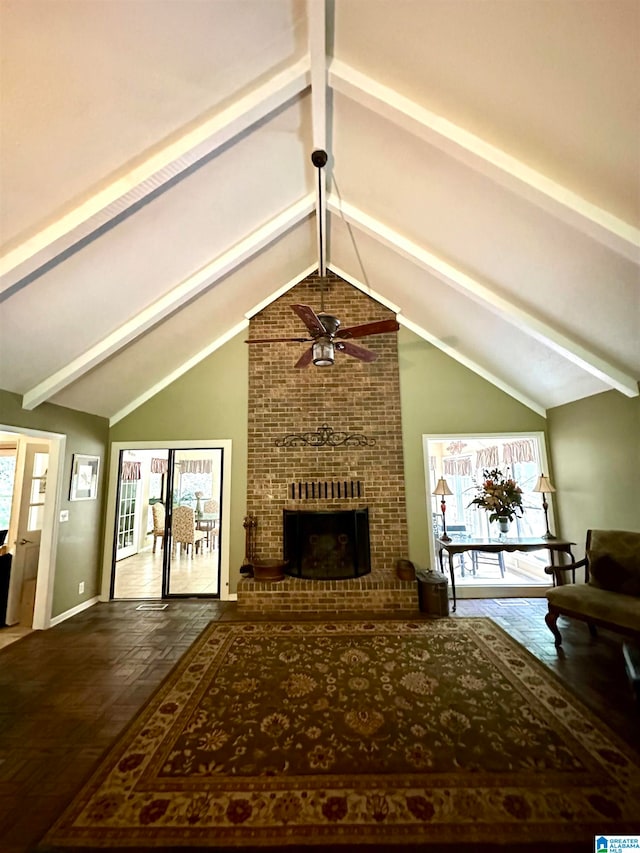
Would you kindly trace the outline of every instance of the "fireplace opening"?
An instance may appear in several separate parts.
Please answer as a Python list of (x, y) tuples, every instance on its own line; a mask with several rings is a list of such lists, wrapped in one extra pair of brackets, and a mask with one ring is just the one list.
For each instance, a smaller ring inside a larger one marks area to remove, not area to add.
[(359, 577), (370, 572), (370, 552), (368, 508), (352, 510), (328, 511), (310, 511), (284, 510), (284, 558), (288, 563), (286, 571), (290, 576), (318, 580), (335, 580)]

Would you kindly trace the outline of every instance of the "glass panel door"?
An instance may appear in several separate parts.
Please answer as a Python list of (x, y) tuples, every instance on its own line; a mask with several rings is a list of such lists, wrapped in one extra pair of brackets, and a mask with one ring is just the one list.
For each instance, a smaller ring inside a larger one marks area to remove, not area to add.
[(48, 453), (34, 452), (33, 466), (31, 474), (31, 483), (29, 491), (29, 502), (27, 532), (42, 531), (46, 491), (48, 458)]
[(220, 515), (222, 488), (223, 450), (218, 448), (201, 448), (170, 451), (170, 484), (171, 504), (169, 512), (171, 546), (164, 555), (167, 567), (164, 595), (172, 596), (220, 596)]
[[(120, 455), (118, 506), (116, 525), (116, 548), (112, 579), (112, 597), (122, 599), (137, 599), (160, 598), (162, 594), (164, 535), (155, 531), (155, 517), (161, 518), (161, 530), (164, 530), (164, 511), (168, 450), (123, 450)], [(163, 511), (152, 510), (155, 503), (159, 504)]]
[(137, 550), (136, 544), (137, 540), (138, 519), (137, 515), (138, 503), (138, 480), (125, 480), (121, 479), (119, 493), (118, 530), (116, 552), (116, 560), (119, 561), (135, 554)]
[(111, 596), (120, 599), (157, 599), (170, 596), (208, 596), (219, 597), (221, 565), (220, 536), (220, 513), (222, 489), (223, 450), (219, 448), (184, 449), (152, 448), (121, 450)]

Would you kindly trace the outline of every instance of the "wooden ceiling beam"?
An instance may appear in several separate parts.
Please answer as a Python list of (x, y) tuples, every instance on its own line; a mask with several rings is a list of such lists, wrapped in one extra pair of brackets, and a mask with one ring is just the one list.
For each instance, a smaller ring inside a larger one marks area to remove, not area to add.
[(455, 348), (435, 336), (403, 315), (400, 307), (369, 286), (364, 284), (336, 265), (331, 263), (331, 270), (370, 297), (394, 312), (400, 325), (404, 326), (428, 342), (460, 364), (495, 386), (541, 416), (546, 418), (546, 409), (538, 402), (530, 398), (481, 366)]
[(141, 163), (107, 184), (83, 202), (0, 257), (0, 294), (8, 290), (116, 217), (154, 192), (205, 156), (210, 154), (280, 107), (293, 97), (307, 89), (310, 83), (310, 59), (306, 56), (193, 128), (185, 132), (176, 140), (157, 149)]
[(333, 59), (329, 68), (329, 83), (330, 87), (485, 175), (621, 255), (636, 263), (640, 263), (640, 230), (525, 164), (509, 154), (441, 116), (434, 113), (341, 61)]
[(572, 363), (611, 387), (631, 398), (640, 394), (637, 379), (591, 351), (556, 328), (496, 293), (491, 287), (466, 273), (390, 228), (332, 194), (328, 200), (328, 208), (375, 239), (421, 267), (437, 278), (559, 354)]
[[(309, 42), (311, 89), (312, 123), (313, 144), (314, 150), (327, 150), (327, 54), (326, 41), (327, 15), (326, 0), (307, 0), (309, 24)], [(326, 222), (326, 168), (315, 167), (318, 174), (314, 175), (317, 195), (316, 216), (318, 267), (320, 274), (324, 275), (327, 255)]]
[(75, 381), (136, 338), (185, 304), (241, 264), (259, 252), (302, 220), (313, 213), (315, 201), (313, 194), (309, 194), (303, 198), (181, 283), (68, 364), (36, 385), (24, 394), (22, 404), (24, 409), (31, 410)]

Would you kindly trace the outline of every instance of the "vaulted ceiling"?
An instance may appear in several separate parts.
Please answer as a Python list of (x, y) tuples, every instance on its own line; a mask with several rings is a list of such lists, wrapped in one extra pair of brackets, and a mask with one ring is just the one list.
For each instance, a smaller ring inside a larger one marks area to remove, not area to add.
[[(28, 410), (48, 401), (117, 420), (245, 328), (250, 316), (324, 262), (329, 268), (398, 312), (400, 323), (538, 412), (610, 389), (636, 397), (640, 373), (640, 4), (635, 0), (89, 0), (3, 0), (0, 4), (0, 240), (0, 387), (21, 394)], [(328, 164), (319, 172), (310, 162), (315, 148), (328, 151)]]

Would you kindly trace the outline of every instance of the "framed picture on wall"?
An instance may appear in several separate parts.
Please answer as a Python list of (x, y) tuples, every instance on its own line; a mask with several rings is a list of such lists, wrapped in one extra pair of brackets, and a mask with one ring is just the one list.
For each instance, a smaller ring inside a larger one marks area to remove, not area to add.
[(94, 500), (97, 496), (100, 457), (90, 455), (74, 454), (72, 461), (70, 492), (70, 501), (87, 500)]

